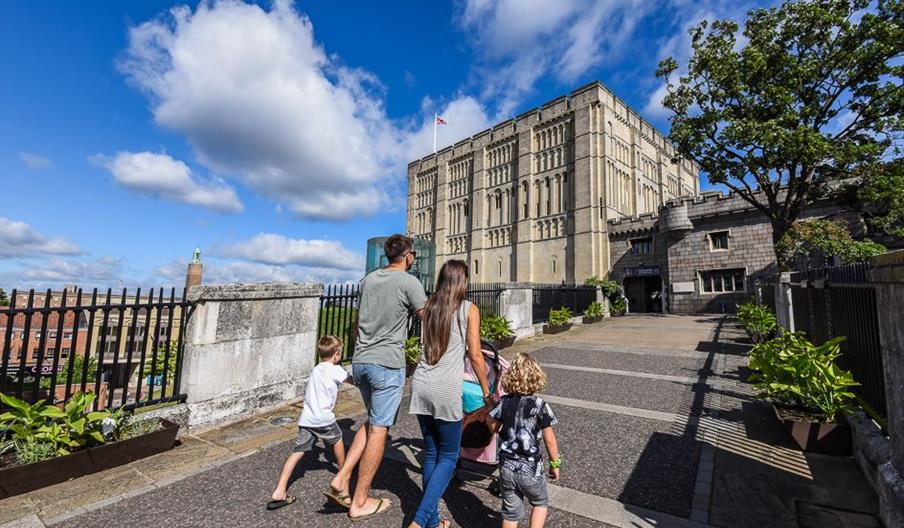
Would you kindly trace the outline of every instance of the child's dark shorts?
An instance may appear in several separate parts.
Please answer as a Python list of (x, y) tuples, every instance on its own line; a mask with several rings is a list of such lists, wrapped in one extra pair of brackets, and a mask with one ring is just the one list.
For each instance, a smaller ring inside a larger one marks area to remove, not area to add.
[(504, 520), (517, 522), (524, 518), (525, 512), (523, 500), (527, 499), (533, 507), (547, 507), (549, 502), (546, 479), (545, 475), (536, 476), (517, 473), (505, 468), (500, 468), (500, 475), (499, 479), (502, 501), (502, 516)]
[(342, 440), (342, 433), (337, 423), (333, 422), (332, 424), (321, 427), (317, 427), (299, 426), (298, 435), (293, 446), (293, 452), (306, 452), (311, 450), (316, 440), (319, 439), (327, 446), (331, 446)]

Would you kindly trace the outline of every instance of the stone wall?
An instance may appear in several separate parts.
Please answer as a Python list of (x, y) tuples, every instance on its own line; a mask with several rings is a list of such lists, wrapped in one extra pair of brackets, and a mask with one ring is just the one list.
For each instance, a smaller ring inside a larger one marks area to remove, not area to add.
[(197, 303), (186, 328), (181, 387), (188, 396), (188, 428), (199, 428), (247, 415), (256, 411), (297, 399), (303, 394), (307, 377), (314, 365), (319, 299), (323, 289), (322, 285), (300, 284), (229, 284), (193, 287), (188, 294), (188, 299)]

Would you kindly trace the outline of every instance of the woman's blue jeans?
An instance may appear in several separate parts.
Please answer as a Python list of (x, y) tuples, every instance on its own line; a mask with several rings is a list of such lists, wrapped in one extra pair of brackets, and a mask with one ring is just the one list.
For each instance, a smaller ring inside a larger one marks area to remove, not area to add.
[(449, 422), (437, 419), (427, 415), (417, 415), (418, 420), (425, 443), (425, 457), (422, 470), (423, 496), (412, 521), (424, 528), (430, 528), (438, 526), (441, 521), (439, 510), (439, 502), (455, 472), (460, 451), (462, 427), (462, 421)]

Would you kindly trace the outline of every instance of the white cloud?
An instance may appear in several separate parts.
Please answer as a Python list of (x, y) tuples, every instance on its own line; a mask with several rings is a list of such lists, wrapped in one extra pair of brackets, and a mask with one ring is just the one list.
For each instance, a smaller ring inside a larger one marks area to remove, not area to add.
[(261, 233), (248, 240), (218, 248), (213, 251), (216, 256), (236, 258), (251, 262), (281, 266), (290, 264), (303, 266), (344, 270), (356, 270), (363, 274), (364, 266), (364, 257), (347, 249), (339, 241), (296, 239), (269, 233)]
[[(355, 282), (363, 277), (363, 268), (359, 270), (343, 270), (293, 265), (276, 265), (261, 263), (224, 260), (215, 258), (209, 258), (204, 261), (202, 276), (202, 283), (209, 284), (277, 282), (300, 282), (329, 284)], [(175, 260), (156, 269), (154, 273), (156, 279), (179, 286), (184, 282), (187, 260)]]
[(19, 151), (18, 156), (28, 169), (35, 170), (41, 170), (53, 167), (53, 162), (48, 158), (34, 153)]
[(627, 39), (633, 34), (639, 22), (654, 7), (654, 3), (637, 0), (558, 0), (554, 2), (538, 0), (467, 0), (459, 20), (461, 26), (473, 36), (475, 50), (480, 54), (481, 63), (477, 68), (478, 83), (483, 87), (482, 97), (499, 98), (497, 115), (502, 119), (509, 115), (542, 76), (551, 75), (559, 81), (570, 85), (580, 81), (589, 70), (606, 59), (617, 58), (625, 52)]
[(149, 152), (119, 152), (111, 157), (98, 154), (90, 158), (92, 162), (109, 170), (119, 184), (137, 193), (190, 204), (221, 212), (241, 212), (243, 207), (234, 190), (218, 178), (202, 179), (193, 174), (191, 170), (184, 162), (174, 159), (168, 155)]
[(285, 0), (276, 0), (270, 9), (226, 0), (200, 4), (194, 12), (185, 6), (173, 8), (168, 15), (130, 28), (128, 52), (120, 63), (121, 70), (147, 94), (156, 123), (186, 136), (200, 162), (219, 174), (238, 178), (252, 189), (281, 202), (300, 217), (342, 219), (378, 212), (388, 200), (381, 184), (395, 172), (398, 179), (399, 133), (383, 111), (384, 89), (372, 74), (343, 66), (315, 41), (311, 22)]
[(36, 231), (27, 223), (13, 220), (0, 216), (0, 258), (7, 258), (30, 257), (41, 255), (78, 255), (84, 253), (77, 245), (63, 238), (50, 238)]
[(21, 271), (20, 276), (27, 284), (57, 285), (71, 283), (84, 285), (89, 288), (98, 285), (112, 285), (121, 280), (124, 268), (124, 260), (111, 257), (103, 257), (98, 259), (88, 260), (78, 260), (54, 258), (41, 266), (34, 266), (26, 268)]

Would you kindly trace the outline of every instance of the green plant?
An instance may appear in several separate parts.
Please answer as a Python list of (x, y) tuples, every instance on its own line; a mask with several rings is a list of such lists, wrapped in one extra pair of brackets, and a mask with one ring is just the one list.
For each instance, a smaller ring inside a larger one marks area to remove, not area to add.
[(757, 345), (751, 351), (747, 367), (757, 371), (750, 377), (761, 396), (781, 404), (801, 407), (820, 416), (827, 422), (833, 422), (840, 416), (852, 412), (856, 396), (849, 388), (859, 385), (850, 372), (840, 369), (834, 362), (840, 355), (840, 343), (844, 340), (843, 336), (832, 339), (818, 346), (814, 345), (800, 332), (786, 332), (774, 339)]
[(737, 316), (745, 331), (754, 343), (762, 343), (771, 333), (777, 329), (778, 325), (776, 317), (767, 307), (752, 303), (745, 303), (737, 306)]
[(621, 294), (621, 286), (616, 281), (609, 279), (601, 279), (595, 275), (585, 280), (584, 284), (599, 287), (604, 295), (611, 300), (613, 297)]
[(140, 436), (154, 432), (162, 428), (162, 424), (159, 418), (154, 417), (150, 418), (137, 418), (133, 415), (124, 421), (120, 439), (126, 439)]
[(515, 335), (508, 320), (501, 316), (495, 315), (491, 315), (481, 319), (480, 326), (480, 333), (481, 337), (494, 341), (502, 341)]
[(627, 303), (624, 297), (619, 296), (614, 298), (615, 299), (610, 299), (610, 312), (617, 314), (624, 314), (627, 310)]
[(841, 220), (832, 220), (819, 218), (796, 221), (775, 245), (775, 251), (783, 268), (790, 269), (794, 267), (795, 262), (798, 257), (806, 257), (816, 253), (826, 257), (837, 257), (845, 264), (860, 262), (887, 251), (885, 247), (871, 240), (857, 241), (851, 235), (845, 222)]
[(601, 303), (597, 302), (593, 302), (588, 306), (583, 315), (586, 317), (591, 318), (601, 317), (603, 314), (603, 308)]
[(548, 319), (549, 326), (556, 327), (566, 326), (571, 323), (572, 313), (568, 307), (563, 307), (557, 310), (553, 309), (549, 311), (549, 321)]
[(416, 336), (412, 336), (406, 340), (404, 348), (406, 360), (407, 364), (416, 364), (420, 361), (421, 353), (421, 348), (420, 337)]
[(12, 445), (15, 450), (17, 461), (21, 464), (28, 464), (50, 459), (58, 456), (58, 452), (53, 444), (33, 437), (29, 437), (13, 441)]
[[(158, 376), (163, 376), (165, 371), (168, 380), (173, 380), (175, 376), (177, 364), (177, 353), (178, 347), (176, 342), (170, 342), (172, 343), (159, 345), (156, 356), (156, 361), (152, 361), (154, 356), (149, 356), (142, 372), (142, 376), (146, 377), (151, 375)], [(169, 355), (167, 358), (167, 350), (169, 350)]]
[[(95, 380), (98, 367), (97, 359), (91, 356), (86, 359), (83, 355), (73, 354), (69, 358), (65, 367), (64, 373), (68, 373), (71, 365), (72, 377), (72, 385), (82, 384), (83, 379), (90, 383)], [(87, 363), (87, 373), (85, 373), (85, 363)], [(65, 376), (67, 374), (61, 374)]]

